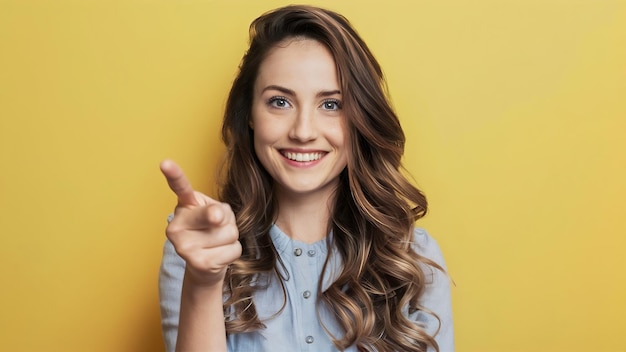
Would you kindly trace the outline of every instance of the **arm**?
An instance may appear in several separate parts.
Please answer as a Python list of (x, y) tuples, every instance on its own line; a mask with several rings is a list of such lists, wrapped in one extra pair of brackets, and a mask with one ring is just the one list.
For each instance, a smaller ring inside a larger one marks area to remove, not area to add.
[(214, 200), (193, 190), (181, 169), (174, 162), (166, 161), (161, 164), (161, 169), (167, 180), (170, 187), (178, 197), (178, 204), (175, 211), (175, 216), (167, 226), (166, 233), (168, 240), (166, 244), (160, 275), (160, 285), (163, 326), (168, 351), (172, 351), (174, 344), (177, 351), (226, 351), (226, 337), (222, 304), (223, 282), (228, 265), (241, 256), (241, 248), (234, 214), (228, 205)]
[[(209, 351), (218, 351), (226, 342), (219, 337), (225, 336), (222, 303), (222, 285), (213, 289), (204, 289), (193, 285), (185, 274), (185, 261), (176, 253), (173, 244), (168, 240), (164, 246), (163, 256), (159, 274), (159, 291), (161, 314), (161, 322), (166, 351), (175, 352), (179, 333), (183, 335), (178, 350), (185, 351), (191, 351), (196, 350), (188, 346), (184, 346), (183, 342), (192, 340), (196, 334), (205, 338), (211, 337), (213, 341), (205, 341), (201, 344), (216, 345)], [(210, 331), (216, 333), (208, 335), (205, 331)]]
[(182, 292), (181, 299), (180, 315), (178, 337), (176, 347), (176, 351), (184, 352), (191, 351), (221, 351), (226, 352), (226, 334), (224, 320), (222, 300), (222, 283), (211, 285), (198, 285), (193, 282), (192, 275), (185, 275)]
[(415, 229), (414, 233), (417, 253), (433, 261), (441, 266), (447, 272), (442, 272), (435, 268), (428, 266), (422, 266), (426, 276), (426, 284), (425, 291), (420, 300), (420, 305), (436, 314), (440, 321), (441, 325), (439, 325), (439, 321), (432, 315), (422, 311), (415, 312), (410, 317), (414, 320), (424, 324), (428, 333), (434, 334), (439, 326), (439, 330), (435, 337), (441, 352), (454, 352), (454, 334), (452, 313), (450, 280), (442, 253), (436, 241), (423, 229)]
[(161, 324), (167, 352), (174, 352), (178, 333), (182, 289), (185, 270), (185, 262), (176, 252), (171, 242), (167, 240), (164, 246), (162, 260), (159, 273), (159, 295), (161, 314)]

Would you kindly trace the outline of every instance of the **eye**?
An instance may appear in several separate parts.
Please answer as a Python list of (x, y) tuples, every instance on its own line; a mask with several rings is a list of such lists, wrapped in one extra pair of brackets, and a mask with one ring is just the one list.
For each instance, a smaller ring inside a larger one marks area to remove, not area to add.
[(330, 99), (324, 101), (321, 106), (324, 110), (330, 110), (332, 111), (341, 109), (341, 104), (338, 100)]
[(287, 99), (284, 97), (275, 96), (277, 97), (273, 97), (268, 100), (268, 105), (275, 108), (283, 109), (287, 108), (291, 106)]

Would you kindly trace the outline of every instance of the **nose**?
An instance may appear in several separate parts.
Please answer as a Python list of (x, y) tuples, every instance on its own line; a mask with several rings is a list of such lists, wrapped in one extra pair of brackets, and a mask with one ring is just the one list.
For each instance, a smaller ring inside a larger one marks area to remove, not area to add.
[(294, 121), (292, 126), (290, 130), (289, 137), (294, 140), (301, 142), (308, 142), (314, 140), (318, 137), (318, 131), (317, 122), (315, 114), (315, 109), (299, 109), (296, 113)]

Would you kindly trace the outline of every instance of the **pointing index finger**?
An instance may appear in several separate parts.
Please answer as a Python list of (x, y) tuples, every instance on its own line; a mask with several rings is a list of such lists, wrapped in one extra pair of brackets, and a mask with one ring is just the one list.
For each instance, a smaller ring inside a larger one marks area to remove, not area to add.
[(189, 181), (180, 167), (174, 162), (170, 160), (164, 160), (160, 165), (161, 171), (165, 177), (171, 190), (177, 195), (179, 206), (194, 206), (199, 205), (194, 194), (194, 191)]

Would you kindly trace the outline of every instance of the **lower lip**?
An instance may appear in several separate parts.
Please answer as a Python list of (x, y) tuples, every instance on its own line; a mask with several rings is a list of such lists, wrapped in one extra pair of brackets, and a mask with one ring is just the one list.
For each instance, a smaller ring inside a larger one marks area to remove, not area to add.
[(281, 153), (281, 155), (287, 164), (294, 167), (301, 168), (307, 168), (312, 167), (318, 164), (324, 159), (325, 155), (318, 159), (313, 161), (297, 161), (289, 159), (286, 157)]

